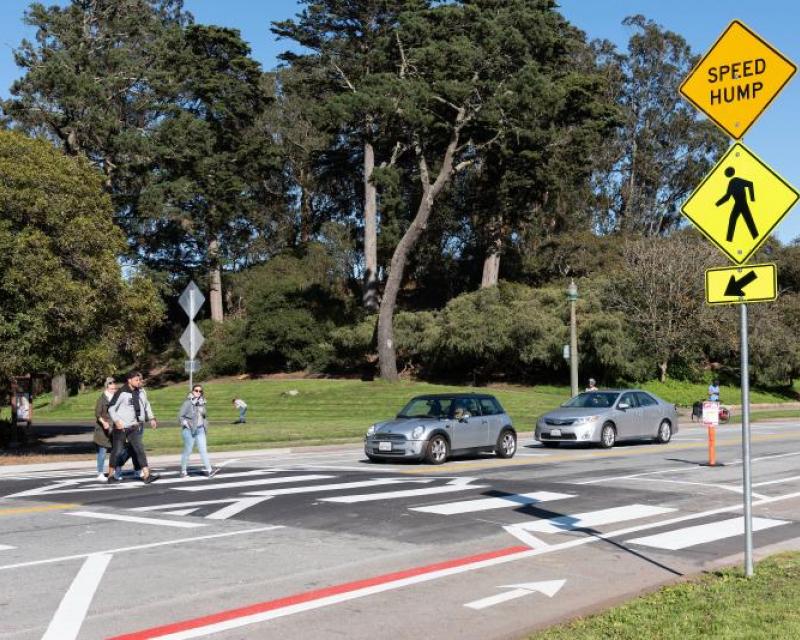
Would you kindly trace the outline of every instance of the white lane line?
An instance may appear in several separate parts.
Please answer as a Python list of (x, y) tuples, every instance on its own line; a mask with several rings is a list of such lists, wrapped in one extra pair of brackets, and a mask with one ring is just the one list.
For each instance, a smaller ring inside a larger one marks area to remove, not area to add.
[[(634, 544), (668, 550), (678, 550), (744, 534), (744, 518), (739, 517), (722, 521), (678, 529), (663, 533), (650, 536), (637, 538), (625, 541), (626, 544)], [(776, 520), (756, 517), (752, 522), (754, 532), (782, 525), (791, 524), (787, 521)]]
[(78, 637), (79, 632), (95, 593), (112, 557), (110, 554), (92, 554), (87, 557), (62, 600), (41, 640), (73, 640)]
[(0, 566), (0, 571), (57, 563), (101, 554), (114, 554), (185, 543), (242, 535), (252, 534), (281, 529), (285, 528), (280, 525), (270, 525), (262, 527), (250, 529), (169, 540), (133, 546), (115, 548), (102, 551), (54, 557), (31, 561)]
[(800, 480), (800, 476), (791, 476), (793, 477), (784, 478), (775, 480), (759, 482), (752, 485), (754, 487), (768, 486), (769, 485), (786, 483), (795, 481)]
[[(238, 478), (260, 476), (271, 475), (274, 471), (262, 470), (252, 470), (248, 471), (220, 474), (213, 477), (212, 481), (222, 480), (230, 478)], [(204, 475), (189, 475), (185, 477), (172, 478), (158, 481), (158, 485), (171, 484), (181, 484), (189, 482), (204, 482), (208, 483), (210, 479)]]
[(476, 512), (495, 509), (532, 505), (537, 503), (564, 499), (576, 497), (572, 494), (543, 491), (530, 493), (520, 494), (512, 494), (505, 496), (445, 503), (436, 505), (412, 508), (408, 510), (441, 515), (451, 515)]
[[(634, 480), (640, 481), (664, 483), (683, 484), (700, 486), (725, 490), (740, 494), (743, 492), (743, 488), (735, 485), (729, 485), (718, 483), (712, 483), (696, 482), (659, 478), (645, 478), (641, 477)], [(761, 499), (767, 497), (767, 496), (761, 494), (751, 493), (754, 498)]]
[[(343, 496), (337, 496), (329, 498), (321, 498), (319, 501), (351, 504), (372, 501), (379, 501), (402, 498), (425, 496), (469, 490), (486, 488), (486, 485), (476, 485), (470, 484), (476, 478), (457, 478), (443, 486), (420, 489), (402, 490), (368, 494), (362, 494)], [(425, 480), (429, 482), (432, 480)]]
[(0, 544), (0, 551), (8, 550), (12, 550), (16, 548), (16, 547), (9, 545)]
[(198, 510), (197, 506), (191, 508), (181, 509), (169, 511), (162, 512), (166, 515), (187, 516)]
[(304, 475), (290, 476), (257, 480), (224, 483), (204, 484), (203, 486), (181, 487), (174, 487), (174, 490), (194, 492), (236, 488), (268, 485), (275, 484), (285, 484), (295, 482), (304, 482), (331, 478), (336, 476), (315, 474), (313, 475)]
[(614, 523), (666, 514), (677, 510), (673, 508), (636, 504), (570, 515), (561, 516), (544, 520), (536, 520), (510, 525), (530, 532), (551, 533), (556, 533), (578, 529), (584, 529)]
[(206, 516), (207, 519), (218, 520), (225, 520), (237, 515), (241, 512), (265, 501), (271, 499), (269, 496), (262, 497), (242, 498), (237, 500), (231, 504)]
[(367, 481), (350, 482), (308, 486), (247, 492), (245, 495), (250, 496), (268, 496), (289, 495), (303, 493), (311, 493), (325, 491), (333, 491), (386, 485), (412, 483), (428, 483), (434, 481), (430, 479), (402, 478), (391, 478), (387, 479), (375, 479)]
[(78, 511), (76, 512), (66, 512), (64, 515), (97, 519), (115, 521), (129, 522), (141, 524), (182, 528), (194, 528), (208, 526), (202, 523), (183, 521), (168, 520), (138, 517), (139, 516), (129, 516), (121, 514), (107, 513), (84, 511)]

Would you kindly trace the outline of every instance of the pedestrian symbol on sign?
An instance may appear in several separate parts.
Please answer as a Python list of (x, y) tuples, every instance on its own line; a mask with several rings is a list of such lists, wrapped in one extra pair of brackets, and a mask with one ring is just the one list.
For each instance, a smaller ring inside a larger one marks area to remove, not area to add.
[(748, 203), (748, 192), (750, 201), (755, 202), (754, 188), (752, 182), (741, 178), (735, 177), (735, 170), (732, 166), (725, 169), (724, 176), (730, 178), (726, 194), (716, 202), (716, 206), (721, 206), (731, 198), (735, 201), (730, 216), (726, 239), (728, 243), (733, 241), (736, 226), (739, 216), (743, 217), (749, 231), (754, 240), (759, 236)]

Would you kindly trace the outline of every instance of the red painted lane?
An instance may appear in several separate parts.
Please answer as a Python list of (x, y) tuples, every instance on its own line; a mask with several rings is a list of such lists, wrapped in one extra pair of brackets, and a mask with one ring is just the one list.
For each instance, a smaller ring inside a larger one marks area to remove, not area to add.
[(217, 623), (320, 599), (331, 596), (355, 591), (365, 588), (401, 580), (412, 577), (532, 550), (529, 546), (520, 545), (423, 566), (332, 586), (316, 590), (296, 594), (279, 599), (262, 602), (201, 617), (112, 637), (107, 640), (146, 640)]

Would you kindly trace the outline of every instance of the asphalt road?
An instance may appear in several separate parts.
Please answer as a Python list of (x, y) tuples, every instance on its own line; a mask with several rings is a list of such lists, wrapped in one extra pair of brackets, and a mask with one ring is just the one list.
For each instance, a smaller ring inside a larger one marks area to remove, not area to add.
[[(90, 464), (64, 464), (45, 469), (0, 469), (0, 617), (4, 639), (130, 638), (377, 638), (521, 638), (533, 630), (584, 613), (724, 562), (741, 562), (743, 537), (739, 425), (718, 430), (718, 467), (701, 466), (707, 459), (704, 429), (685, 426), (670, 445), (621, 445), (609, 451), (575, 447), (546, 449), (533, 445), (525, 433), (518, 456), (506, 461), (487, 456), (459, 459), (442, 466), (369, 464), (358, 446), (220, 454), (214, 460), (224, 466), (219, 476), (179, 478), (174, 455), (153, 460), (164, 476), (149, 487), (132, 478), (114, 487), (97, 484)], [(753, 474), (755, 545), (759, 555), (781, 548), (800, 549), (800, 427), (792, 421), (753, 425)]]

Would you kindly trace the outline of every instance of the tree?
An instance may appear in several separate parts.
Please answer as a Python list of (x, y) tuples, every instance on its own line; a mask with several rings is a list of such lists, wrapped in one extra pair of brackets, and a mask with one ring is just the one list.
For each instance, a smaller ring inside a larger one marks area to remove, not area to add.
[(191, 24), (168, 57), (167, 63), (179, 81), (169, 107), (153, 133), (154, 176), (141, 195), (139, 206), (141, 225), (137, 234), (141, 239), (142, 257), (149, 262), (181, 271), (208, 269), (212, 321), (223, 321), (222, 268), (234, 264), (257, 235), (270, 234), (271, 205), (282, 197), (271, 189), (273, 179), (280, 175), (281, 163), (270, 140), (258, 126), (267, 104), (260, 66), (250, 57), (250, 50), (236, 30)]
[(598, 158), (599, 170), (594, 174), (597, 199), (596, 222), (597, 229), (605, 232), (624, 231), (640, 233), (648, 236), (665, 235), (682, 224), (679, 206), (696, 186), (728, 145), (727, 137), (679, 96), (678, 88), (698, 60), (683, 37), (660, 26), (640, 15), (625, 18), (623, 24), (636, 30), (629, 41), (627, 54), (618, 54), (606, 43), (595, 43), (596, 51), (608, 77), (617, 87), (617, 101), (623, 114), (623, 124), (609, 141), (604, 158)]
[(0, 379), (26, 372), (45, 372), (69, 375), (81, 380), (94, 380), (115, 371), (120, 359), (141, 355), (148, 330), (160, 319), (162, 310), (152, 284), (139, 278), (123, 280), (118, 260), (125, 247), (123, 235), (112, 222), (110, 198), (103, 191), (103, 177), (85, 159), (66, 157), (45, 141), (28, 139), (16, 133), (0, 132), (0, 273)]

